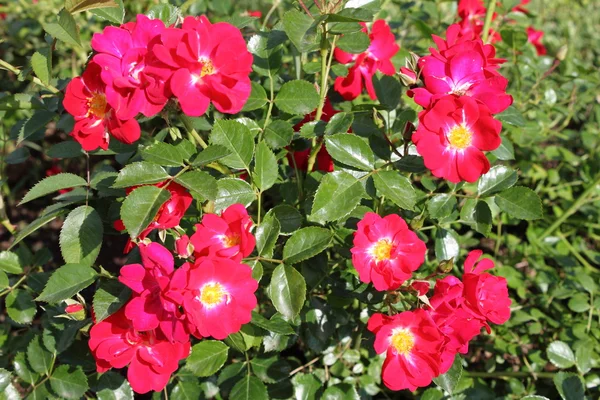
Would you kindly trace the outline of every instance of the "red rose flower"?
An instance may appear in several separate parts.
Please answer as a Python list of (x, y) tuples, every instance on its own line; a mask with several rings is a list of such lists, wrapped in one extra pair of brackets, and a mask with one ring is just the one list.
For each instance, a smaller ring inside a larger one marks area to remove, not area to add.
[(440, 374), (440, 354), (444, 341), (444, 337), (427, 312), (421, 309), (413, 311), (406, 311), (391, 317), (380, 314), (373, 314), (368, 321), (368, 329), (375, 334), (374, 350), (379, 354), (386, 352), (386, 356), (382, 370), (383, 383), (391, 390), (398, 390), (407, 389), (414, 391), (418, 387), (426, 387), (431, 383), (433, 378)]
[(528, 27), (526, 31), (527, 32), (528, 40), (535, 48), (538, 56), (545, 55), (547, 54), (547, 50), (545, 46), (541, 42), (544, 32), (540, 30), (539, 32), (532, 27)]
[(194, 247), (194, 254), (199, 257), (206, 256), (212, 256), (231, 259), (238, 262), (251, 254), (254, 249), (256, 242), (254, 235), (250, 231), (252, 225), (252, 221), (245, 207), (241, 204), (235, 204), (228, 207), (220, 216), (213, 214), (206, 214), (203, 216), (202, 223), (196, 225), (196, 231), (191, 237), (191, 242)]
[(354, 237), (354, 246), (351, 250), (353, 264), (358, 272), (361, 281), (367, 283), (373, 282), (375, 289), (380, 291), (396, 289), (411, 277), (412, 273), (419, 268), (424, 261), (426, 252), (426, 245), (414, 232), (410, 230), (405, 222), (400, 216), (393, 214), (383, 217), (369, 211), (358, 224), (358, 228)]
[(200, 257), (193, 266), (185, 265), (177, 270), (174, 279), (178, 282), (177, 285), (183, 284), (183, 305), (185, 314), (189, 324), (188, 328), (192, 334), (198, 337), (207, 337), (211, 336), (219, 340), (225, 339), (229, 335), (239, 331), (242, 325), (251, 321), (252, 317), (251, 313), (258, 303), (254, 293), (258, 287), (258, 282), (252, 278), (252, 271), (250, 267), (229, 259), (205, 257)]
[(423, 156), (425, 165), (435, 176), (443, 178), (455, 183), (462, 181), (475, 182), (483, 174), (489, 170), (490, 164), (483, 151), (491, 151), (499, 147), (501, 143), (500, 133), (502, 125), (500, 121), (494, 119), (486, 106), (472, 98), (464, 96), (458, 97), (449, 95), (440, 99), (429, 109), (422, 111), (419, 115), (419, 126), (412, 138), (420, 155)]
[[(431, 48), (431, 55), (420, 58), (418, 63), (421, 70), (421, 77), (425, 87), (409, 90), (409, 96), (414, 96), (415, 102), (425, 108), (429, 107), (437, 100), (448, 94), (473, 97), (486, 105), (490, 110), (492, 114), (500, 113), (513, 103), (513, 98), (505, 92), (508, 84), (508, 80), (498, 73), (497, 69), (502, 60), (496, 60), (494, 47), (490, 45), (484, 45), (481, 39), (467, 39), (463, 36), (459, 38), (457, 25), (453, 25), (447, 29), (448, 42), (434, 36), (434, 41), (438, 44), (439, 52)], [(452, 45), (450, 41), (456, 41)]]
[(505, 278), (494, 276), (483, 271), (493, 268), (494, 264), (492, 260), (485, 258), (477, 262), (483, 253), (481, 250), (475, 250), (470, 252), (464, 264), (465, 268), (465, 272), (463, 276), (465, 299), (469, 308), (489, 321), (495, 324), (502, 324), (510, 318), (510, 309), (511, 301), (508, 294), (507, 282)]
[(92, 151), (98, 148), (108, 149), (109, 141), (109, 133), (118, 140), (125, 143), (132, 143), (140, 138), (140, 128), (138, 122), (132, 117), (123, 118), (117, 116), (116, 110), (107, 103), (107, 88), (101, 78), (101, 66), (91, 61), (81, 77), (74, 78), (67, 86), (63, 105), (68, 113), (74, 117), (75, 123), (73, 130), (70, 134), (87, 151)]
[(188, 342), (189, 337), (184, 324), (184, 316), (179, 309), (181, 297), (178, 293), (171, 293), (170, 283), (174, 270), (174, 259), (171, 253), (158, 243), (152, 243), (148, 245), (140, 244), (140, 253), (142, 260), (142, 264), (132, 264), (123, 266), (120, 271), (119, 281), (131, 288), (134, 294), (130, 301), (125, 305), (125, 314), (136, 331), (149, 331), (160, 328), (166, 339), (170, 341)]
[(108, 26), (100, 33), (94, 34), (91, 43), (93, 49), (97, 52), (92, 60), (102, 67), (101, 77), (106, 85), (106, 100), (115, 111), (118, 118), (122, 120), (128, 120), (135, 117), (139, 112), (148, 117), (155, 115), (161, 111), (170, 97), (166, 83), (171, 74), (170, 69), (156, 59), (152, 51), (153, 46), (160, 41), (160, 36), (165, 28), (164, 23), (158, 19), (152, 19), (140, 14), (137, 18), (137, 22), (128, 23), (119, 27)]
[(529, 13), (525, 6), (530, 3), (531, 0), (521, 0), (521, 1), (517, 6), (513, 7), (512, 11), (515, 12), (521, 12), (527, 14)]
[(337, 61), (343, 64), (354, 63), (350, 68), (346, 77), (337, 77), (333, 88), (347, 100), (352, 100), (358, 97), (362, 92), (365, 86), (369, 95), (372, 100), (376, 100), (376, 94), (372, 82), (372, 78), (375, 73), (379, 71), (387, 75), (395, 75), (395, 69), (390, 59), (398, 52), (400, 48), (395, 42), (395, 37), (385, 20), (378, 20), (373, 23), (370, 33), (363, 22), (363, 32), (369, 33), (370, 45), (366, 51), (360, 54), (353, 54), (347, 53), (336, 47), (334, 54)]
[(191, 116), (199, 116), (205, 113), (211, 102), (219, 112), (233, 114), (240, 112), (252, 91), (249, 76), (252, 70), (253, 56), (248, 52), (246, 44), (239, 29), (228, 23), (221, 22), (213, 24), (204, 16), (197, 18), (185, 17), (182, 29), (171, 28), (166, 29), (161, 36), (161, 44), (154, 47), (153, 51), (158, 58), (174, 70), (170, 83), (171, 90), (177, 98), (184, 113)]
[(126, 317), (124, 311), (121, 310), (93, 326), (90, 331), (89, 346), (96, 360), (98, 373), (102, 373), (112, 368), (122, 368), (128, 365), (127, 378), (133, 390), (138, 393), (146, 393), (152, 390), (161, 391), (167, 384), (172, 373), (176, 371), (180, 360), (186, 358), (190, 351), (190, 343), (171, 343), (164, 338), (160, 331), (152, 331), (142, 332), (136, 331)]
[(430, 286), (429, 282), (425, 281), (416, 281), (411, 284), (411, 288), (415, 290), (418, 294), (419, 296), (423, 296), (426, 295), (430, 288)]
[(257, 18), (261, 18), (262, 16), (262, 12), (260, 11), (248, 11), (248, 16)]
[(182, 235), (175, 241), (176, 251), (176, 252), (180, 258), (186, 258), (190, 257), (193, 251), (193, 247), (191, 244), (190, 239), (188, 235)]
[[(484, 21), (487, 11), (485, 6), (483, 0), (459, 0), (458, 7), (458, 14), (461, 19), (460, 24), (462, 34), (472, 36), (476, 38), (480, 38), (484, 27)], [(501, 41), (501, 35), (493, 30), (491, 28), (489, 32), (490, 43)], [(494, 13), (493, 20), (497, 17), (497, 13)]]

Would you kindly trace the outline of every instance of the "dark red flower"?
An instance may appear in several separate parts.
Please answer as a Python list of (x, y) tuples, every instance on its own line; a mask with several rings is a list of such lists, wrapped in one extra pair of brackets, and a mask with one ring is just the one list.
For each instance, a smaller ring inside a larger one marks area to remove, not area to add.
[(540, 30), (539, 31), (530, 26), (526, 30), (528, 38), (528, 42), (530, 42), (535, 48), (538, 56), (545, 55), (547, 54), (547, 50), (545, 46), (541, 42), (544, 32)]

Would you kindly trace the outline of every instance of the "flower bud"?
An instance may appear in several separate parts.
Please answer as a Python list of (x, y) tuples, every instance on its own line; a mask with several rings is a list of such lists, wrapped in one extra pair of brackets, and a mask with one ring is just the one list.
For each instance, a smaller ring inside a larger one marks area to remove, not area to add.
[(176, 248), (176, 252), (180, 258), (186, 258), (190, 257), (193, 252), (194, 248), (194, 247), (191, 243), (189, 238), (187, 235), (183, 235), (177, 239), (175, 243)]
[(405, 86), (410, 87), (416, 85), (418, 81), (416, 73), (411, 69), (405, 67), (401, 67), (399, 73), (399, 75), (400, 79)]
[(83, 321), (86, 317), (86, 311), (84, 306), (80, 303), (70, 299), (67, 303), (68, 304), (65, 308), (65, 312), (64, 317), (70, 319), (77, 321)]
[(403, 133), (403, 139), (406, 141), (411, 141), (413, 133), (415, 130), (416, 129), (413, 123), (409, 121), (407, 121)]
[(446, 274), (452, 271), (454, 264), (454, 259), (448, 259), (450, 260), (445, 260), (440, 262), (438, 265), (437, 269), (439, 273)]
[(412, 219), (412, 220), (410, 224), (411, 229), (414, 230), (419, 230), (423, 226), (425, 219), (424, 215), (419, 215)]

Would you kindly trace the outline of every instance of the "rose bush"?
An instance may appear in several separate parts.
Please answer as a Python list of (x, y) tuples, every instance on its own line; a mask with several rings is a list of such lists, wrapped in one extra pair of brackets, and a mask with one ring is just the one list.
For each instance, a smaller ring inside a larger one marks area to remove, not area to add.
[[(598, 240), (599, 131), (591, 121), (600, 117), (591, 89), (598, 79), (591, 74), (597, 54), (584, 51), (575, 59), (554, 35), (550, 41), (530, 1), (461, 0), (445, 3), (366, 0), (265, 1), (177, 1), (159, 5), (118, 0), (58, 0), (42, 4), (20, 1), (0, 8), (7, 40), (0, 44), (0, 67), (8, 72), (0, 102), (6, 194), (0, 195), (0, 217), (6, 237), (0, 253), (0, 297), (4, 298), (0, 338), (1, 398), (230, 398), (234, 399), (357, 398), (592, 398), (600, 385), (595, 368), (599, 363)], [(568, 12), (589, 19), (585, 4)], [(25, 31), (29, 36), (26, 46), (17, 46)]]

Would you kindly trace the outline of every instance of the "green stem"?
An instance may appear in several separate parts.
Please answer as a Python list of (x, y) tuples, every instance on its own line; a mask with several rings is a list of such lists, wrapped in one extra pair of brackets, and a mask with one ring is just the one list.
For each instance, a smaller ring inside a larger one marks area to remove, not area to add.
[(267, 111), (267, 113), (265, 118), (265, 122), (262, 129), (259, 134), (259, 142), (261, 141), (264, 131), (268, 125), (270, 121), (271, 116), (274, 103), (274, 88), (273, 77), (269, 75), (270, 90), (270, 94), (269, 105)]
[(2, 297), (5, 295), (6, 295), (18, 287), (24, 282), (27, 277), (27, 274), (26, 274), (22, 276), (13, 286), (9, 287), (0, 293), (0, 297)]
[(495, 11), (497, 0), (490, 0), (488, 4), (488, 7), (485, 19), (485, 21), (483, 29), (483, 34), (482, 39), (484, 43), (487, 43), (489, 35), (489, 31), (491, 26), (491, 24)]
[(263, 21), (261, 28), (262, 31), (266, 26), (271, 16), (278, 6), (279, 5), (281, 0), (274, 0), (273, 3), (272, 7), (270, 8)]
[(193, 123), (191, 119), (187, 115), (183, 114), (180, 114), (180, 119), (184, 125), (189, 134), (195, 139), (200, 146), (204, 149), (208, 147), (208, 145), (202, 138), (198, 133), (193, 126)]
[[(52, 93), (56, 94), (60, 93), (60, 90), (53, 86), (45, 83), (41, 81), (38, 77), (32, 76), (31, 78), (32, 82), (46, 89)], [(20, 76), (21, 70), (5, 61), (0, 59), (0, 68), (4, 69), (13, 73)]]
[(579, 252), (570, 242), (559, 230), (557, 234), (557, 235), (563, 242), (572, 255), (587, 269), (590, 270), (595, 271), (599, 271), (587, 262), (587, 261)]
[(600, 184), (600, 174), (597, 175), (594, 180), (591, 184), (571, 206), (568, 210), (561, 215), (550, 227), (546, 229), (538, 239), (540, 243), (548, 236), (551, 234), (566, 221), (568, 217), (578, 211), (580, 207), (584, 205), (587, 199), (593, 192), (596, 186)]

